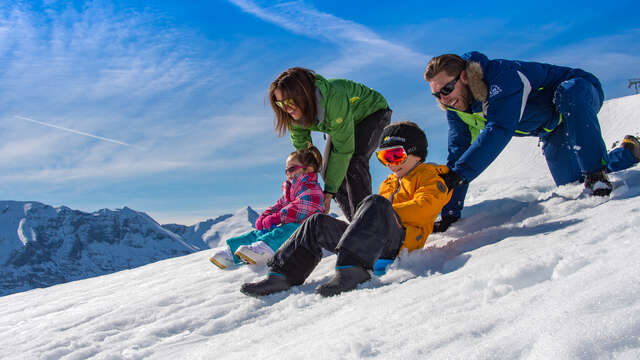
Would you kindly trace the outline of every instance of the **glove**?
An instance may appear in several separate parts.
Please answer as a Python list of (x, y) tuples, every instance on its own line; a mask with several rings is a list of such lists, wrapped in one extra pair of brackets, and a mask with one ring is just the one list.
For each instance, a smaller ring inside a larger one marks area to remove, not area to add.
[(261, 231), (264, 229), (263, 222), (264, 218), (268, 215), (265, 215), (265, 213), (262, 213), (257, 219), (255, 223), (255, 228), (260, 231)]
[(374, 265), (373, 270), (374, 275), (379, 276), (385, 275), (387, 267), (393, 263), (395, 259), (384, 259), (380, 258), (375, 261)]
[(280, 224), (281, 222), (281, 218), (280, 213), (276, 213), (266, 216), (262, 221), (262, 223), (263, 229), (268, 230)]
[(457, 217), (450, 215), (445, 215), (441, 217), (441, 220), (435, 222), (434, 225), (433, 229), (433, 233), (438, 233), (443, 232), (447, 230), (451, 224), (459, 220), (459, 217)]
[(447, 173), (445, 174), (439, 173), (441, 174), (438, 174), (444, 181), (449, 191), (451, 191), (456, 187), (464, 183), (465, 181), (464, 179), (460, 177), (457, 173), (451, 170)]

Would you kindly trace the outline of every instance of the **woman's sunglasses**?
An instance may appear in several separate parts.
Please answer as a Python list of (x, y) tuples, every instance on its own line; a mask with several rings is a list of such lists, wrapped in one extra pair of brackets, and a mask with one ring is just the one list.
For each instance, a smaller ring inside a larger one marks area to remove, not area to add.
[(301, 166), (295, 165), (285, 169), (285, 174), (293, 173), (299, 169), (301, 169), (305, 168), (305, 166)]
[(378, 159), (383, 165), (387, 166), (391, 165), (395, 166), (401, 164), (407, 158), (407, 154), (405, 150), (402, 146), (396, 146), (377, 150), (376, 153)]
[(274, 101), (275, 105), (282, 109), (286, 108), (284, 107), (290, 108), (295, 107), (295, 103), (293, 99), (291, 98), (287, 98), (289, 99), (277, 100)]
[(453, 80), (446, 84), (438, 91), (434, 93), (431, 94), (440, 100), (442, 94), (446, 96), (453, 92), (455, 88), (456, 84), (460, 77), (459, 73), (458, 76)]

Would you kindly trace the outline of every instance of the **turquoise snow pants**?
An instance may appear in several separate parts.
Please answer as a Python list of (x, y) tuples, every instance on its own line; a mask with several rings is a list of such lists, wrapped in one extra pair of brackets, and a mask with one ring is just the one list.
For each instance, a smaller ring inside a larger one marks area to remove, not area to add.
[(234, 253), (241, 245), (249, 245), (258, 241), (262, 241), (268, 245), (273, 251), (277, 251), (280, 247), (300, 225), (299, 223), (285, 223), (269, 231), (265, 232), (254, 230), (239, 236), (227, 239), (226, 242), (230, 249), (236, 264), (244, 264)]

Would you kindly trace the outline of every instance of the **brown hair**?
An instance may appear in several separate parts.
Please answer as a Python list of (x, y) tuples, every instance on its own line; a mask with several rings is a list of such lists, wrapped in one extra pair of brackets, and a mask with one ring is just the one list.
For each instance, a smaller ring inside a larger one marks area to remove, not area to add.
[(311, 166), (314, 170), (314, 172), (318, 172), (320, 170), (322, 163), (322, 156), (320, 152), (316, 147), (311, 144), (309, 144), (308, 148), (299, 150), (292, 152), (289, 156), (301, 163), (301, 165), (306, 167)]
[[(291, 127), (292, 123), (296, 122), (298, 124), (307, 127), (312, 126), (315, 120), (317, 109), (315, 98), (315, 73), (311, 70), (298, 67), (288, 69), (280, 74), (271, 84), (269, 90), (269, 97), (271, 106), (275, 114), (275, 130), (279, 136), (284, 136)], [(274, 104), (276, 100), (274, 92), (276, 89), (280, 90), (284, 99), (291, 98), (302, 113), (302, 118), (296, 121), (283, 109)]]
[(445, 54), (432, 58), (427, 65), (424, 73), (424, 77), (427, 82), (430, 82), (436, 75), (442, 71), (445, 71), (447, 75), (451, 76), (455, 76), (461, 73), (465, 69), (466, 65), (466, 61), (459, 56), (454, 54)]

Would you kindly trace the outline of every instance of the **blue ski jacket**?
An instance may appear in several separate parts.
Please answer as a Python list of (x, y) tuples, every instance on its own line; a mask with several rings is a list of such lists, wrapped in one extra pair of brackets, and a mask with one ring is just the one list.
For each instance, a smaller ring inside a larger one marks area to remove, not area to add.
[(594, 75), (579, 69), (534, 62), (516, 61), (500, 59), (489, 60), (484, 54), (473, 51), (462, 56), (467, 62), (466, 70), (473, 99), (470, 108), (463, 112), (452, 108), (446, 108), (449, 127), (449, 140), (447, 165), (467, 181), (473, 180), (488, 167), (504, 148), (513, 136), (542, 136), (552, 131), (563, 121), (554, 104), (554, 93), (559, 84), (568, 79), (583, 78), (593, 84), (603, 99), (604, 95), (600, 82)]

